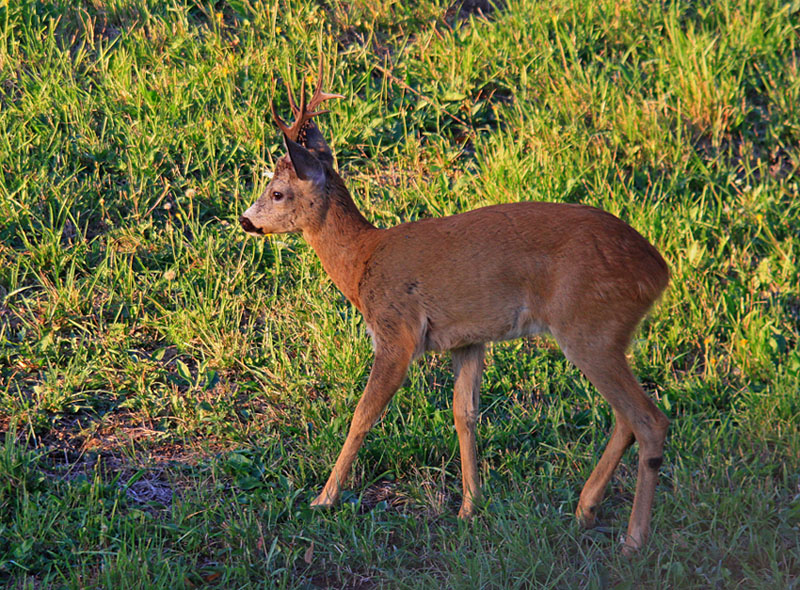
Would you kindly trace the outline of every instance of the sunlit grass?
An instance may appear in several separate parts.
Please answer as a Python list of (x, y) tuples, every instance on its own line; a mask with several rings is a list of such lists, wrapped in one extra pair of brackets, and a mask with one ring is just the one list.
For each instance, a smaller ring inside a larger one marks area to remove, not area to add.
[[(81, 3), (23, 1), (0, 3), (0, 423), (7, 432), (0, 449), (0, 582), (9, 588), (352, 587), (611, 588), (795, 588), (800, 578), (800, 351), (800, 239), (800, 87), (797, 7), (790, 3), (508, 2), (485, 17), (435, 0), (417, 3), (101, 1)], [(369, 370), (373, 352), (359, 316), (325, 275), (315, 255), (298, 236), (249, 239), (236, 219), (260, 192), (282, 147), (269, 115), (270, 98), (287, 107), (282, 81), (311, 77), (322, 52), (330, 88), (345, 95), (320, 122), (358, 205), (380, 227), (520, 199), (583, 202), (618, 214), (660, 248), (672, 270), (672, 286), (636, 335), (631, 361), (645, 388), (672, 420), (649, 545), (632, 561), (620, 558), (616, 541), (627, 523), (635, 481), (635, 451), (626, 455), (609, 489), (599, 530), (582, 532), (572, 518), (580, 487), (601, 453), (613, 420), (607, 404), (549, 340), (521, 341), (492, 345), (483, 382), (478, 447), (488, 503), (471, 524), (456, 521), (461, 481), (450, 404), (453, 383), (447, 353), (421, 358), (360, 452), (342, 507), (325, 514), (307, 508), (332, 467)]]

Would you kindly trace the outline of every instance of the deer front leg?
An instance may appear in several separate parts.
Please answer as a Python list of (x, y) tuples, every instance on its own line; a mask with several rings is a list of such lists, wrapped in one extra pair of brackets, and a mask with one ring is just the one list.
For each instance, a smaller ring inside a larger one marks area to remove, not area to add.
[(469, 518), (475, 512), (475, 504), (479, 499), (481, 491), (478, 469), (475, 430), (478, 417), (479, 393), (484, 357), (484, 344), (478, 344), (453, 350), (452, 357), (455, 380), (453, 404), (454, 421), (459, 441), (462, 475), (463, 499), (459, 514), (459, 518)]
[(388, 346), (377, 346), (375, 360), (364, 392), (356, 407), (346, 440), (322, 492), (311, 504), (312, 507), (330, 507), (338, 501), (341, 488), (348, 476), (352, 465), (367, 433), (374, 424), (402, 383), (411, 361), (414, 349), (413, 342), (395, 342)]

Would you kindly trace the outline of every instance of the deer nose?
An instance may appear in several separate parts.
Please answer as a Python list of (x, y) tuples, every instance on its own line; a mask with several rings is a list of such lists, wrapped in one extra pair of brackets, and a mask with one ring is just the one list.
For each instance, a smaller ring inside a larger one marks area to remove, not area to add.
[(248, 218), (242, 215), (239, 220), (242, 227), (244, 231), (251, 233), (258, 233), (260, 234), (264, 232), (255, 226), (253, 224)]

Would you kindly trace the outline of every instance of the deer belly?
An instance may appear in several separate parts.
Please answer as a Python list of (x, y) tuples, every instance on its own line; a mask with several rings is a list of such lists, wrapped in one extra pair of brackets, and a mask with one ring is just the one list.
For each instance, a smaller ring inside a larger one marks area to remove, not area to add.
[(532, 315), (531, 311), (526, 305), (516, 310), (511, 328), (502, 335), (492, 340), (510, 340), (526, 336), (531, 336), (548, 332), (546, 325), (540, 320)]
[(497, 315), (489, 314), (484, 316), (477, 314), (463, 318), (458, 321), (452, 320), (437, 321), (427, 317), (424, 325), (422, 341), (425, 350), (447, 350), (484, 342), (509, 340), (548, 332), (547, 326), (539, 319), (533, 316), (526, 305)]

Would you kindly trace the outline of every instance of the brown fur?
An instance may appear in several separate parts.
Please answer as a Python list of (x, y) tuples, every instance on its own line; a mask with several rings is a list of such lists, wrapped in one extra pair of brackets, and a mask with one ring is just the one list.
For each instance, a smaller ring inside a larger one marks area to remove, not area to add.
[[(464, 498), (459, 514), (464, 518), (473, 514), (480, 492), (475, 438), (480, 380), (483, 367), (484, 343), (546, 332), (552, 333), (566, 355), (589, 378), (614, 409), (616, 425), (607, 448), (581, 493), (577, 514), (587, 526), (592, 524), (606, 486), (625, 449), (637, 440), (640, 454), (636, 493), (624, 550), (638, 549), (647, 538), (656, 483), (668, 421), (640, 388), (624, 355), (634, 329), (668, 283), (669, 274), (663, 258), (639, 233), (616, 217), (589, 206), (535, 202), (491, 206), (441, 219), (428, 219), (385, 229), (375, 228), (360, 214), (341, 179), (324, 157), (319, 169), (313, 162), (295, 175), (288, 157), (281, 162), (266, 193), (241, 217), (245, 229), (268, 233), (300, 231), (318, 255), (326, 272), (351, 302), (361, 311), (374, 342), (375, 359), (366, 389), (357, 406), (346, 441), (326, 485), (313, 506), (329, 506), (336, 502), (364, 437), (402, 383), (412, 359), (428, 350), (452, 350), (455, 383), (453, 411), (461, 451)], [(305, 157), (302, 148), (287, 142), (291, 153)], [(270, 196), (277, 191), (286, 196), (278, 202)]]

